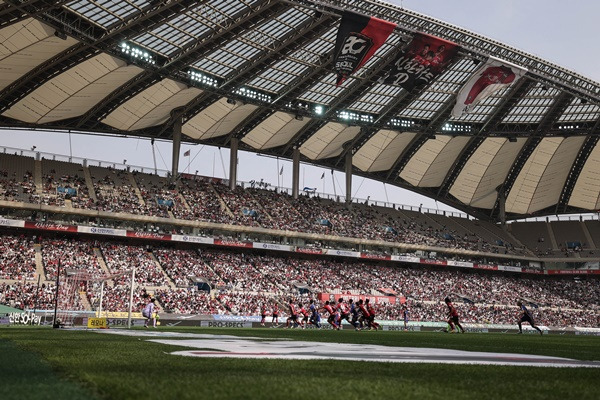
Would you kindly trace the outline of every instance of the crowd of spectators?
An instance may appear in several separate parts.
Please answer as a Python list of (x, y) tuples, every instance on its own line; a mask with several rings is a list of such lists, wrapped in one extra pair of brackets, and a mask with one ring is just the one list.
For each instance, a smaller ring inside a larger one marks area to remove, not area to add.
[(54, 284), (42, 285), (38, 288), (37, 283), (21, 282), (14, 282), (12, 283), (0, 282), (0, 304), (5, 304), (14, 308), (21, 309), (26, 309), (49, 310), (54, 308), (55, 288)]
[(222, 303), (207, 292), (198, 290), (194, 287), (187, 289), (178, 288), (180, 289), (170, 290), (158, 289), (154, 294), (166, 312), (188, 314), (226, 314), (229, 312)]
[(6, 235), (0, 236), (0, 279), (15, 280), (33, 280), (36, 271), (34, 241), (32, 237), (22, 235), (18, 236)]
[[(156, 264), (150, 252), (143, 246), (124, 245), (120, 244), (102, 243), (100, 246), (104, 259), (111, 273), (116, 274), (131, 271), (135, 266), (135, 280), (138, 285), (147, 286), (162, 286), (166, 284), (166, 280), (164, 274)], [(115, 278), (116, 285), (127, 285), (130, 280), (130, 275), (128, 273)]]
[[(84, 178), (76, 174), (47, 173), (42, 177), (43, 193), (36, 193), (33, 175), (29, 171), (21, 178), (6, 170), (0, 172), (0, 193), (6, 199), (16, 199), (23, 193), (28, 193), (30, 202), (64, 206), (64, 195), (56, 192), (57, 187), (75, 188), (78, 195), (71, 198), (72, 207), (134, 214), (223, 223), (311, 233), (316, 233), (363, 239), (376, 239), (386, 241), (503, 254), (527, 255), (528, 251), (491, 224), (475, 229), (473, 221), (466, 220), (458, 222), (444, 216), (398, 210), (356, 203), (349, 210), (342, 202), (319, 198), (313, 194), (305, 193), (297, 199), (267, 187), (236, 188), (233, 192), (222, 182), (218, 180), (181, 178), (176, 186), (171, 186), (167, 179), (152, 175), (111, 168), (102, 168), (94, 166), (89, 168), (92, 177), (94, 196), (90, 194)], [(489, 230), (488, 234), (482, 235), (474, 232), (483, 232)]]
[(86, 240), (73, 240), (61, 238), (41, 238), (40, 242), (42, 250), (42, 256), (46, 278), (52, 281), (56, 280), (57, 267), (59, 262), (63, 271), (68, 270), (74, 270), (88, 273), (92, 276), (98, 276), (103, 274), (97, 257), (94, 253), (94, 242)]
[(193, 283), (192, 278), (204, 278), (213, 286), (222, 286), (225, 284), (218, 275), (210, 268), (206, 265), (199, 255), (198, 251), (194, 250), (183, 250), (177, 249), (157, 248), (154, 252), (163, 269), (175, 283), (179, 287), (188, 287)]

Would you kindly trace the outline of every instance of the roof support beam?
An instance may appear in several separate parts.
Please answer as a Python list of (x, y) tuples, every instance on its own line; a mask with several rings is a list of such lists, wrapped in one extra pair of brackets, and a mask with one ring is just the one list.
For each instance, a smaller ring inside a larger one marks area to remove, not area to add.
[[(276, 48), (271, 51), (261, 53), (242, 67), (221, 86), (217, 92), (208, 92), (200, 96), (193, 100), (184, 107), (182, 115), (185, 122), (190, 119), (204, 108), (217, 101), (222, 97), (235, 98), (243, 101), (244, 97), (233, 94), (233, 90), (266, 69), (277, 61), (283, 59), (311, 41), (316, 36), (320, 36), (326, 31), (330, 29), (329, 22), (331, 21), (330, 17), (321, 15), (315, 19), (310, 19), (297, 27), (295, 35), (289, 37), (285, 40)], [(228, 135), (223, 146), (228, 143), (232, 135)], [(159, 133), (159, 136), (167, 129), (163, 127)], [(232, 134), (237, 134), (238, 130), (237, 128), (232, 131)], [(279, 98), (272, 103), (282, 103)]]
[(351, 104), (359, 98), (367, 88), (379, 79), (383, 74), (387, 67), (397, 56), (396, 51), (389, 51), (379, 62), (366, 72), (367, 76), (351, 85), (328, 106), (323, 120), (313, 120), (297, 133), (295, 135), (286, 146), (283, 151), (284, 155), (288, 153), (291, 146), (301, 147), (312, 135), (328, 123), (328, 119), (332, 117), (337, 109)]
[[(41, 64), (24, 76), (17, 80), (0, 92), (0, 114), (39, 87), (57, 75), (101, 52), (121, 56), (117, 52), (117, 45), (122, 41), (137, 35), (141, 32), (152, 29), (163, 24), (177, 14), (198, 6), (198, 2), (193, 0), (179, 0), (168, 2), (160, 2), (156, 4), (150, 4), (139, 13), (133, 14), (120, 24), (105, 30), (99, 28), (73, 13), (62, 8), (60, 14), (52, 10), (41, 15), (50, 16), (42, 21), (59, 30), (66, 31), (80, 41), (80, 42)], [(88, 35), (78, 34), (78, 31), (94, 32), (91, 39)], [(80, 29), (74, 30), (69, 23), (79, 25)], [(65, 20), (63, 24), (56, 22)]]
[(228, 26), (219, 26), (220, 30), (209, 32), (197, 40), (191, 45), (172, 56), (172, 60), (154, 70), (148, 69), (142, 74), (116, 90), (105, 98), (92, 110), (83, 117), (78, 127), (94, 126), (100, 124), (102, 119), (129, 99), (161, 80), (168, 77), (181, 81), (187, 81), (188, 77), (181, 69), (221, 47), (226, 43), (234, 38), (245, 30), (251, 28), (259, 21), (267, 20), (285, 11), (284, 7), (273, 0), (264, 0), (254, 5), (250, 11), (244, 9), (232, 17)]

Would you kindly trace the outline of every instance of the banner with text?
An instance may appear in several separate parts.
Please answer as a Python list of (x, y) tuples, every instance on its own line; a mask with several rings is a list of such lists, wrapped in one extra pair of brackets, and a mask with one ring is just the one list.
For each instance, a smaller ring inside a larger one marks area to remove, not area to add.
[(380, 80), (381, 83), (398, 85), (409, 91), (419, 85), (428, 84), (445, 69), (454, 58), (458, 50), (458, 46), (454, 43), (432, 36), (420, 33), (416, 33), (411, 43), (402, 50), (395, 62), (391, 65), (386, 74)]
[(336, 84), (341, 85), (347, 77), (364, 65), (367, 61), (386, 40), (396, 27), (396, 24), (380, 19), (359, 14), (351, 11), (345, 10), (342, 15), (340, 26), (338, 32), (334, 51), (335, 57), (334, 68), (337, 75)]

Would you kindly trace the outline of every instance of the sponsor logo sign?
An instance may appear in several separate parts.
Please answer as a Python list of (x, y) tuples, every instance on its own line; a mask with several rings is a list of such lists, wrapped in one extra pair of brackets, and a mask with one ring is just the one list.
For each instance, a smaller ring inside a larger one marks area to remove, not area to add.
[(77, 232), (82, 233), (86, 233), (102, 235), (121, 236), (126, 236), (127, 232), (126, 230), (122, 229), (105, 228), (101, 227), (97, 227), (77, 226)]
[(27, 228), (45, 230), (54, 231), (73, 232), (77, 232), (77, 227), (75, 226), (58, 224), (49, 222), (33, 222), (25, 221), (24, 227)]
[(288, 252), (293, 251), (293, 247), (288, 245), (284, 245), (269, 243), (254, 242), (253, 245), (254, 248), (257, 248), (271, 250), (284, 251)]
[(166, 235), (164, 234), (148, 232), (134, 231), (127, 231), (127, 232), (126, 236), (129, 237), (146, 239), (159, 240), (163, 240), (167, 241), (171, 240), (171, 235), (169, 234)]
[(232, 321), (202, 321), (200, 326), (204, 327), (215, 328), (252, 328), (252, 322)]
[(214, 244), (214, 239), (212, 238), (203, 237), (199, 236), (179, 235), (172, 235), (171, 238), (172, 241), (186, 242), (191, 243), (210, 244)]
[(393, 255), (392, 257), (391, 255), (391, 259), (395, 261), (413, 263), (420, 263), (420, 259), (419, 257), (407, 256), (397, 256)]
[(106, 318), (88, 318), (87, 325), (88, 328), (108, 328), (108, 322)]
[(465, 268), (473, 268), (474, 266), (474, 264), (469, 262), (466, 262), (449, 260), (447, 263), (448, 266), (453, 266)]
[(313, 254), (321, 254), (323, 253), (322, 249), (312, 248), (298, 248), (297, 247), (296, 252), (302, 253)]
[(237, 247), (252, 248), (254, 243), (243, 241), (229, 240), (215, 239), (214, 242), (215, 245), (225, 246), (232, 247)]
[(16, 312), (8, 314), (9, 324), (16, 325), (40, 325), (41, 321), (41, 317), (36, 315), (31, 312)]
[(376, 254), (366, 253), (361, 253), (360, 257), (363, 258), (370, 259), (387, 260), (391, 260), (391, 256), (387, 255)]
[(25, 221), (15, 220), (3, 218), (0, 218), (0, 226), (20, 227), (24, 227), (25, 225)]
[(420, 259), (420, 263), (425, 264), (442, 265), (446, 265), (447, 263), (447, 261), (446, 260), (428, 259), (422, 259), (424, 258)]
[(344, 250), (327, 249), (327, 250), (326, 254), (330, 255), (346, 257), (351, 257), (356, 258), (360, 257), (360, 253), (359, 252)]

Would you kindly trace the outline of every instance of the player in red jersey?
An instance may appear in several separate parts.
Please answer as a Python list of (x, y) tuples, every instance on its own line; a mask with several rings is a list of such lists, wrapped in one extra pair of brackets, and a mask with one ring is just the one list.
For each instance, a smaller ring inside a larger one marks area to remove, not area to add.
[(298, 314), (302, 316), (302, 320), (299, 322), (303, 330), (305, 327), (309, 322), (309, 314), (307, 310), (303, 306), (300, 302), (298, 305)]
[(446, 297), (445, 300), (444, 300), (448, 308), (448, 325), (449, 323), (451, 329), (450, 330), (451, 334), (455, 329), (454, 327), (455, 323), (458, 328), (459, 328), (461, 333), (465, 332), (463, 327), (460, 325), (459, 321), (459, 317), (458, 313), (456, 309), (453, 305), (449, 297)]
[(374, 307), (370, 304), (369, 299), (366, 299), (365, 302), (366, 307), (368, 312), (369, 312), (369, 323), (370, 327), (376, 330), (380, 329), (382, 327), (377, 323), (375, 321), (376, 311)]
[(337, 310), (340, 314), (339, 323), (340, 329), (342, 325), (342, 320), (346, 319), (345, 320), (349, 323), (350, 323), (350, 315), (348, 306), (345, 302), (343, 298), (339, 298), (337, 306)]
[(286, 328), (290, 328), (290, 321), (292, 324), (292, 328), (298, 327), (298, 323), (297, 319), (298, 315), (296, 310), (295, 305), (292, 299), (290, 299), (289, 302), (288, 306), (289, 312), (289, 316), (286, 321)]
[(277, 303), (276, 303), (273, 308), (272, 315), (272, 327), (276, 326), (275, 325), (275, 324), (279, 325), (278, 318), (279, 313), (279, 309)]
[(361, 298), (358, 302), (358, 307), (360, 316), (358, 321), (360, 325), (360, 329), (364, 329), (365, 325), (370, 327), (370, 315), (362, 299)]
[(329, 316), (327, 320), (330, 325), (335, 329), (339, 330), (339, 326), (336, 322), (336, 314), (338, 319), (340, 315), (336, 312), (335, 312), (329, 301), (326, 301), (325, 306), (322, 308), (329, 313)]
[(263, 303), (262, 302), (261, 309), (261, 323), (260, 321), (261, 326), (265, 326), (265, 322), (267, 313), (266, 305)]

